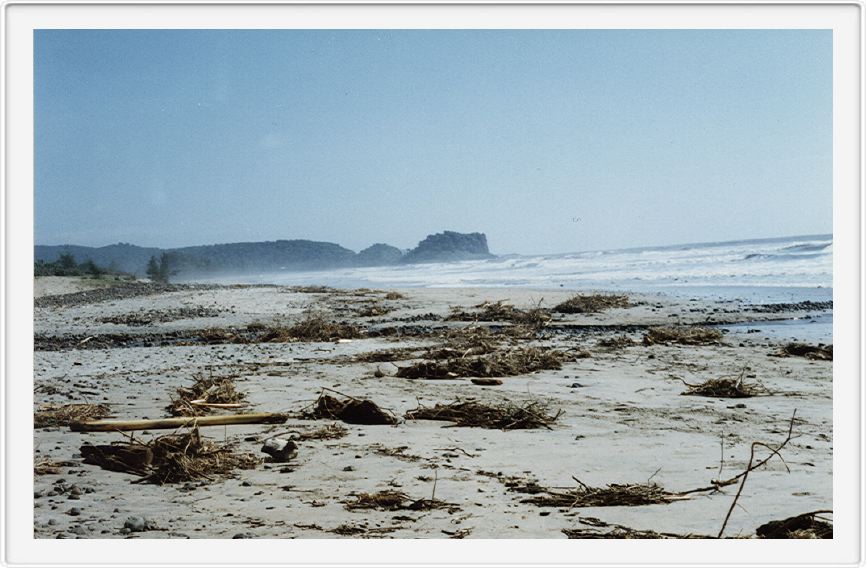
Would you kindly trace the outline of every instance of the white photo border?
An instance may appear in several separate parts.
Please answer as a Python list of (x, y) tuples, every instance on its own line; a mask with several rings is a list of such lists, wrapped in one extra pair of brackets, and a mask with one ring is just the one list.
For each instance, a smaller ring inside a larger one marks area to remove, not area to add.
[[(859, 382), (865, 377), (862, 356), (863, 242), (862, 160), (863, 156), (863, 5), (859, 2), (543, 2), (423, 2), (419, 3), (311, 2), (40, 2), (6, 1), (0, 15), (3, 32), (2, 91), (4, 150), (0, 160), (3, 226), (0, 292), (3, 298), (2, 384), (4, 409), (0, 450), (3, 517), (0, 539), (0, 561), (9, 566), (170, 566), (264, 566), (287, 565), (332, 566), (557, 566), (580, 565), (617, 566), (759, 566), (863, 566), (863, 390)], [(151, 29), (357, 29), (361, 28), (434, 29), (530, 28), (535, 29), (833, 29), (833, 150), (834, 330), (833, 409), (834, 539), (793, 541), (755, 540), (318, 540), (37, 540), (33, 538), (32, 420), (33, 332), (33, 30), (50, 28)]]

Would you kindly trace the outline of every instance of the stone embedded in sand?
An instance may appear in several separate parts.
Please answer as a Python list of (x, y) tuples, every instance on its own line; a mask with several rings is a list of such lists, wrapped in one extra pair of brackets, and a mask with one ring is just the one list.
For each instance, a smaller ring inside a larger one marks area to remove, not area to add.
[(286, 462), (297, 456), (297, 452), (298, 446), (294, 441), (277, 438), (273, 438), (266, 441), (262, 447), (261, 451), (271, 456), (273, 461), (279, 463)]

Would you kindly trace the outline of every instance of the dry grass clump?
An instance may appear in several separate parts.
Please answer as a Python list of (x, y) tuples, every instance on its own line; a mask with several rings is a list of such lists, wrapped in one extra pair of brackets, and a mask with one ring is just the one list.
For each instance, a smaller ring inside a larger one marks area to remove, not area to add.
[(633, 484), (610, 484), (605, 487), (591, 487), (575, 479), (580, 486), (572, 490), (564, 492), (549, 489), (543, 494), (536, 495), (523, 500), (522, 502), (544, 507), (593, 507), (616, 506), (638, 506), (671, 502), (676, 495), (665, 490), (655, 483)]
[(376, 303), (372, 303), (359, 309), (357, 313), (358, 317), (376, 317), (384, 315), (392, 311), (392, 308), (387, 307), (381, 304)]
[(272, 328), (258, 338), (258, 342), (290, 342), (294, 341), (311, 342), (324, 342), (342, 339), (355, 339), (363, 336), (360, 328), (351, 324), (330, 321), (323, 314), (315, 313), (309, 313), (302, 320), (287, 328)]
[(635, 341), (625, 335), (620, 335), (614, 337), (601, 339), (597, 343), (598, 346), (604, 348), (614, 350), (636, 345)]
[(724, 377), (715, 379), (711, 379), (699, 384), (690, 384), (680, 379), (688, 388), (682, 395), (689, 395), (719, 398), (745, 398), (767, 394), (767, 390), (760, 383), (746, 384), (744, 380), (744, 372), (737, 377)]
[(207, 414), (218, 408), (233, 409), (245, 406), (244, 400), (246, 395), (237, 391), (233, 377), (206, 377), (202, 375), (196, 375), (192, 386), (176, 388), (177, 397), (172, 397), (170, 405), (166, 407), (172, 416), (199, 416)]
[(630, 305), (628, 296), (624, 295), (602, 294), (578, 294), (557, 305), (553, 309), (554, 312), (571, 314), (578, 313), (597, 313), (612, 308), (626, 308)]
[(212, 480), (216, 477), (229, 475), (236, 469), (252, 469), (262, 462), (256, 455), (245, 453), (235, 453), (230, 446), (213, 443), (202, 438), (197, 427), (185, 433), (160, 436), (146, 443), (132, 441), (107, 445), (82, 445), (81, 452), (85, 463), (98, 465), (105, 469), (135, 474), (142, 477), (138, 482), (147, 482), (161, 485), (203, 479)]
[(722, 338), (722, 333), (718, 330), (704, 327), (692, 326), (666, 326), (664, 327), (656, 327), (648, 329), (645, 334), (643, 340), (644, 345), (665, 344), (674, 343), (688, 345), (703, 345), (716, 344), (720, 342)]
[(459, 308), (452, 308), (452, 313), (445, 319), (451, 321), (464, 321), (507, 322), (537, 328), (542, 327), (548, 323), (551, 318), (549, 311), (538, 307), (527, 310), (519, 309), (500, 300), (496, 302), (484, 302), (475, 306), (477, 311), (467, 312)]
[(330, 440), (342, 438), (348, 435), (348, 429), (340, 424), (337, 423), (333, 423), (311, 431), (302, 432), (297, 435), (297, 439), (300, 441), (319, 440)]
[(397, 423), (397, 418), (391, 413), (383, 410), (370, 400), (360, 399), (337, 393), (341, 398), (326, 394), (323, 390), (310, 411), (306, 412), (307, 417), (313, 419), (334, 419), (353, 424), (372, 425), (393, 425)]
[(47, 459), (40, 459), (34, 463), (34, 475), (57, 475), (63, 472), (61, 468), (79, 465), (75, 462), (64, 460), (54, 460), (45, 458)]
[(110, 406), (103, 404), (85, 404), (68, 404), (64, 405), (48, 404), (42, 405), (34, 414), (34, 428), (41, 428), (59, 426), (68, 426), (72, 423), (103, 419), (110, 416)]
[(406, 299), (406, 295), (396, 291), (390, 291), (383, 297), (387, 300), (399, 300)]
[(530, 401), (520, 405), (507, 400), (497, 404), (487, 404), (470, 399), (465, 401), (458, 401), (448, 404), (437, 404), (433, 407), (420, 406), (406, 413), (405, 418), (415, 420), (436, 420), (453, 422), (457, 426), (507, 430), (544, 428), (551, 429), (551, 425), (561, 416), (563, 411), (559, 410), (554, 414), (549, 414), (549, 405), (538, 401)]
[(609, 530), (600, 530), (596, 528), (579, 528), (563, 529), (562, 532), (570, 539), (682, 539), (713, 538), (705, 535), (668, 533), (649, 530), (638, 530), (620, 524), (608, 523), (594, 517), (587, 517), (581, 516), (577, 521), (591, 527), (602, 527)]
[(766, 539), (833, 539), (833, 527), (832, 520), (818, 515), (832, 514), (832, 510), (822, 510), (803, 514), (777, 521), (771, 521), (757, 528), (756, 533), (759, 538)]
[(243, 344), (249, 342), (248, 338), (241, 335), (232, 330), (224, 328), (208, 328), (203, 330), (197, 335), (199, 340), (209, 344), (226, 344), (224, 343)]
[(411, 510), (417, 511), (447, 508), (457, 510), (457, 506), (433, 498), (413, 500), (404, 493), (392, 490), (387, 490), (375, 493), (360, 493), (352, 496), (353, 500), (344, 503), (347, 510), (368, 510), (372, 509), (388, 511)]
[[(560, 370), (565, 357), (561, 352), (533, 347), (520, 347), (502, 351), (498, 351), (484, 355), (472, 357), (468, 356), (458, 356), (457, 352), (452, 352), (451, 358), (441, 361), (422, 361), (406, 367), (402, 367), (396, 372), (397, 377), (413, 379), (445, 379), (461, 377), (497, 377), (521, 375), (543, 370)], [(469, 354), (471, 350), (464, 353)]]
[(820, 344), (816, 346), (800, 343), (787, 343), (778, 352), (771, 354), (777, 357), (798, 356), (813, 360), (833, 360), (833, 345), (826, 345)]
[(296, 286), (289, 289), (293, 292), (302, 293), (326, 293), (335, 292), (336, 290), (330, 287), (318, 285), (310, 285), (306, 286)]

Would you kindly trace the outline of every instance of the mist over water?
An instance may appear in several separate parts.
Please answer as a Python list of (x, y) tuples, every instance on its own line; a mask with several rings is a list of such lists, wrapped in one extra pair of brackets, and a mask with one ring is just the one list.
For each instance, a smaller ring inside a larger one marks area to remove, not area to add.
[(785, 302), (832, 298), (832, 234), (744, 241), (532, 256), (509, 255), (487, 260), (377, 267), (350, 268), (310, 272), (283, 272), (237, 276), (220, 279), (227, 282), (268, 283), (287, 285), (322, 285), (345, 288), (354, 287), (400, 288), (419, 287), (503, 287), (626, 290), (637, 292), (658, 292), (705, 297), (709, 296), (732, 297), (755, 302), (774, 301)]

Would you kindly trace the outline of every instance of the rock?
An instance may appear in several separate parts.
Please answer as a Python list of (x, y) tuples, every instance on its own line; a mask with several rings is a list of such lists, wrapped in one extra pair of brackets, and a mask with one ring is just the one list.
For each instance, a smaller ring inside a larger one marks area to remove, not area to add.
[(481, 386), (495, 386), (502, 385), (503, 381), (499, 379), (493, 378), (472, 378), (471, 381), (473, 384)]
[(131, 532), (141, 532), (145, 531), (149, 529), (149, 523), (144, 517), (140, 516), (131, 516), (126, 519), (123, 528), (128, 530)]
[(445, 231), (439, 234), (429, 235), (414, 248), (401, 258), (400, 263), (407, 263), (444, 262), (452, 261), (493, 258), (489, 251), (486, 236), (482, 233), (474, 233), (464, 234), (451, 231)]
[(403, 256), (403, 252), (397, 248), (387, 244), (377, 243), (359, 252), (355, 258), (355, 262), (361, 266), (377, 266), (397, 264)]
[(232, 539), (249, 539), (256, 538), (254, 534), (247, 532), (243, 533), (238, 533), (233, 536)]
[(71, 516), (78, 516), (81, 514), (81, 510), (77, 507), (73, 507), (65, 513)]
[(578, 382), (575, 382), (570, 385), (570, 388), (582, 388), (585, 386)]
[(294, 441), (277, 438), (273, 438), (266, 441), (262, 447), (261, 451), (271, 456), (273, 461), (279, 463), (286, 462), (297, 456), (297, 445)]

